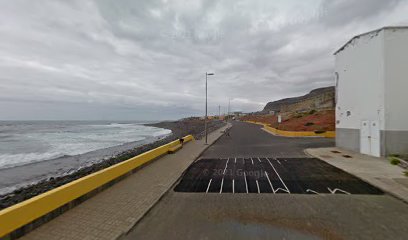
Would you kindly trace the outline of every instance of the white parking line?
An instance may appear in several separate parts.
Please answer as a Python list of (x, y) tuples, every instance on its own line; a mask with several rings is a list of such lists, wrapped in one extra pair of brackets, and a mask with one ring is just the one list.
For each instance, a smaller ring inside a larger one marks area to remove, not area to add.
[(234, 178), (232, 181), (232, 188), (234, 194), (235, 192), (234, 180)]
[(234, 162), (236, 165), (236, 162), (237, 158), (236, 157)]
[(258, 161), (261, 162), (260, 158), (258, 156)]
[(227, 168), (229, 160), (229, 157), (228, 159), (225, 166), (223, 173), (224, 176), (225, 174), (225, 172)]
[(229, 159), (228, 157), (223, 173), (223, 176), (221, 184), (220, 192), (218, 193), (222, 193), (223, 188), (224, 176), (228, 165)]
[(259, 187), (258, 180), (256, 180), (256, 182), (258, 194), (260, 193), (260, 188)]
[(286, 189), (289, 194), (290, 192), (288, 188), (282, 179), (277, 171), (274, 167), (270, 160), (269, 159), (268, 157), (267, 159), (269, 163), (272, 167), (280, 180)]
[(342, 192), (346, 194), (350, 195), (350, 193), (341, 189), (337, 188), (336, 188), (332, 190), (328, 187), (327, 188), (330, 192), (331, 194), (335, 194), (337, 191)]
[(276, 193), (280, 190), (287, 193), (291, 193), (286, 190), (287, 189), (277, 188), (274, 193)]
[(224, 179), (223, 177), (222, 179), (220, 191), (219, 193), (221, 194), (222, 192)]
[(254, 163), (252, 158), (251, 157), (252, 166)]
[(211, 178), (210, 180), (207, 187), (206, 192), (207, 193), (208, 193), (212, 180)]
[(281, 162), (279, 160), (275, 160), (280, 164), (281, 166)]
[(307, 189), (306, 192), (309, 192), (319, 195), (319, 193), (313, 190), (309, 189)]
[(264, 171), (266, 175), (267, 179), (274, 194), (275, 194), (275, 191), (269, 177), (267, 172), (265, 171)]
[(248, 186), (246, 177), (246, 173), (244, 171), (244, 177), (246, 189), (246, 193), (248, 193)]

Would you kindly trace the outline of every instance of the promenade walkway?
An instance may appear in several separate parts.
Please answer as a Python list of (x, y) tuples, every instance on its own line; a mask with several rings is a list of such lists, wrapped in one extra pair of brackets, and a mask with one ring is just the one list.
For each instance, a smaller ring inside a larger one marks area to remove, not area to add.
[[(204, 140), (197, 140), (187, 144), (180, 150), (176, 153), (167, 155), (155, 161), (140, 169), (135, 173), (119, 182), (95, 196), (22, 237), (21, 239), (39, 239), (43, 240), (52, 239), (79, 239), (83, 240), (90, 239), (116, 239), (131, 229), (168, 190), (177, 180), (185, 169), (206, 149), (208, 145), (204, 145)], [(221, 131), (225, 130), (226, 126), (209, 134), (208, 142), (211, 144), (222, 135)]]
[(330, 148), (314, 148), (304, 150), (310, 155), (320, 159), (338, 168), (350, 173), (367, 182), (400, 199), (408, 203), (408, 178), (404, 174), (404, 170), (398, 166), (391, 165), (387, 159), (369, 156), (335, 147)]

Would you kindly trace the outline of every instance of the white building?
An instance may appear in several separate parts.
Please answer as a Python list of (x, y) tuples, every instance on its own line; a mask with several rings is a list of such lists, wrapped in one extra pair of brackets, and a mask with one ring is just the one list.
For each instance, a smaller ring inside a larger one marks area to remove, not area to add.
[(356, 36), (348, 42), (335, 53), (336, 97), (336, 146), (375, 156), (385, 156), (391, 154), (408, 153), (408, 27), (384, 27), (384, 28)]

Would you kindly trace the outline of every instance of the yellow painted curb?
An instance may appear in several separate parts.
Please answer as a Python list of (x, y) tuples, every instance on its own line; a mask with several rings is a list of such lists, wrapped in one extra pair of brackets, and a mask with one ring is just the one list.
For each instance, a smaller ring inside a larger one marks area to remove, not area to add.
[[(0, 211), (0, 237), (4, 236), (42, 216), (68, 203), (113, 180), (146, 163), (158, 157), (168, 153), (169, 149), (179, 144), (179, 140), (177, 140), (164, 145), (146, 152), (127, 160), (81, 178), (39, 195)], [(191, 134), (183, 138), (185, 143), (194, 140), (194, 138)]]
[(288, 137), (320, 137), (331, 138), (335, 138), (336, 134), (335, 131), (327, 131), (322, 133), (318, 133), (311, 131), (286, 131), (277, 129), (272, 127), (267, 124), (261, 123), (262, 122), (246, 121), (245, 122), (261, 125), (264, 126), (264, 129), (276, 135)]

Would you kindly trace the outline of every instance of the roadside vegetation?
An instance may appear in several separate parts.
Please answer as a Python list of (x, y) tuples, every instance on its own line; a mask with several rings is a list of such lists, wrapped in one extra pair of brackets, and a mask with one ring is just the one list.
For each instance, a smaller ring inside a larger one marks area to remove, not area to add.
[[(402, 168), (407, 169), (408, 169), (408, 166), (407, 155), (396, 154), (392, 154), (388, 156), (388, 159), (392, 165), (397, 165)], [(405, 171), (404, 174), (406, 176), (408, 176), (408, 171)]]
[(284, 118), (280, 124), (278, 122), (278, 117), (274, 115), (250, 115), (242, 117), (241, 118), (242, 121), (252, 121), (261, 122), (269, 125), (273, 127), (281, 130), (292, 131), (317, 131), (321, 132), (328, 131), (335, 131), (335, 110), (330, 110), (320, 111), (312, 110), (304, 113), (296, 113), (291, 116)]
[(392, 165), (396, 165), (400, 164), (400, 160), (396, 157), (389, 157), (389, 160)]

